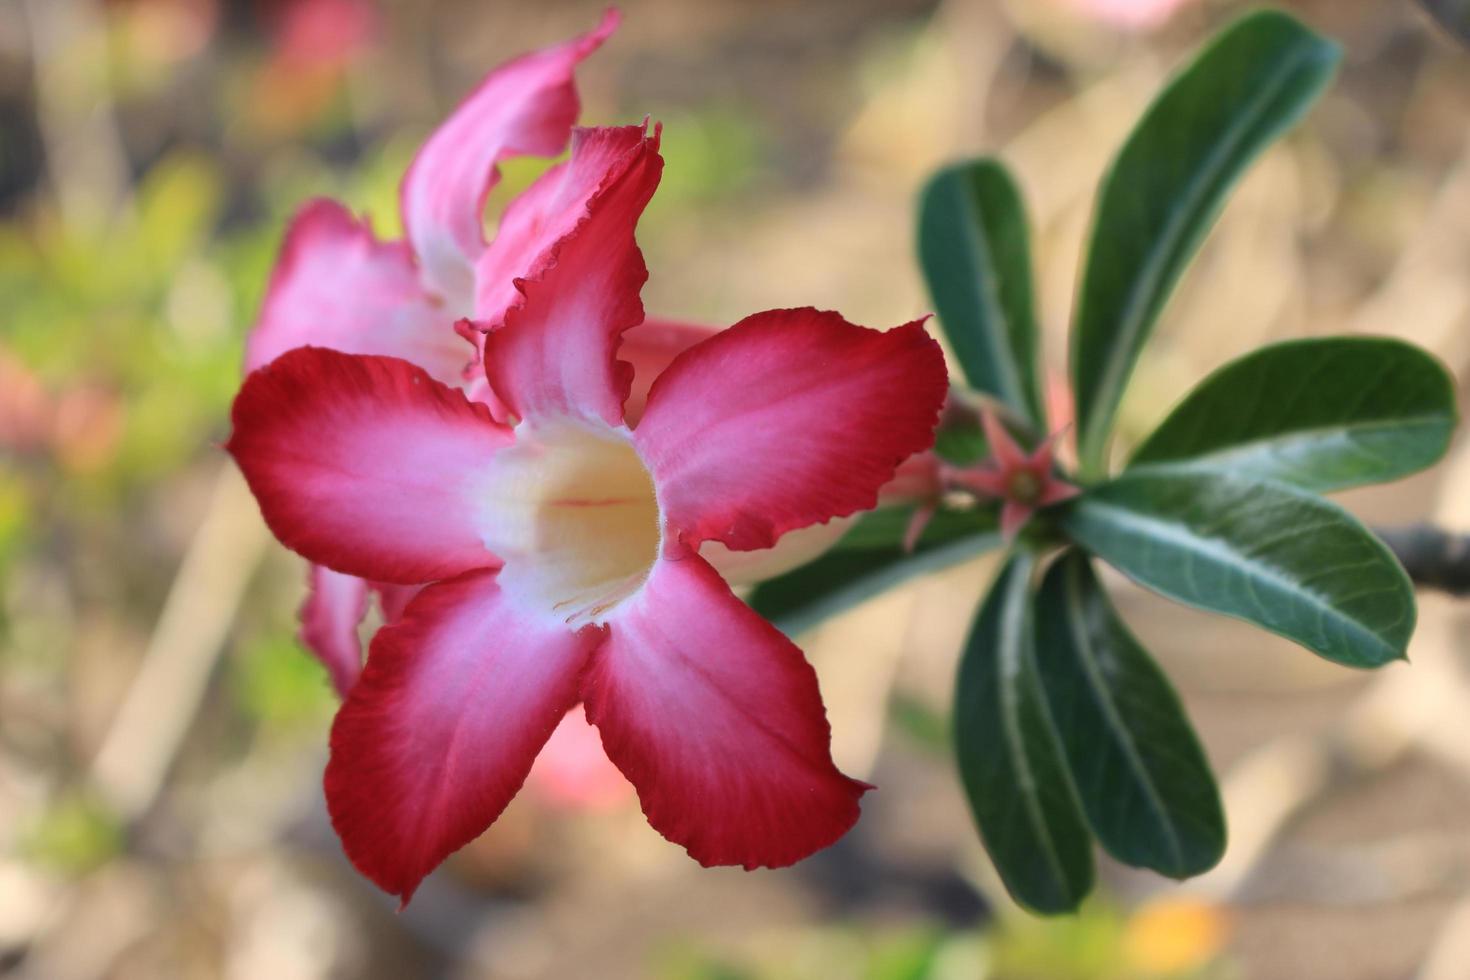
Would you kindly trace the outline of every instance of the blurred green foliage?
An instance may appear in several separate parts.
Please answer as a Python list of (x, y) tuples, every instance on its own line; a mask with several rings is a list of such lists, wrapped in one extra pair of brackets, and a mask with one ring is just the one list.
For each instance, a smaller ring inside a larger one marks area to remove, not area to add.
[(231, 664), (231, 682), (229, 687), (243, 715), (260, 722), (267, 731), (291, 733), (308, 727), (318, 732), (325, 728), (336, 708), (337, 700), (325, 673), (315, 661), (304, 655), (294, 636), (281, 630), (268, 633), (255, 641), (243, 645)]
[(1074, 916), (1046, 919), (1015, 917), (996, 921), (989, 930), (946, 932), (931, 927), (909, 926), (864, 930), (842, 927), (763, 937), (757, 951), (715, 952), (695, 946), (681, 946), (664, 954), (658, 980), (823, 980), (830, 977), (852, 977), (864, 980), (1223, 980), (1233, 974), (1219, 955), (1227, 929), (1221, 913), (1212, 906), (1187, 900), (1167, 901), (1126, 914), (1119, 905), (1094, 897)]
[(65, 873), (80, 874), (102, 865), (121, 850), (124, 833), (107, 808), (89, 797), (79, 794), (69, 794), (58, 798), (24, 836), (19, 849), (26, 856), (40, 864)]

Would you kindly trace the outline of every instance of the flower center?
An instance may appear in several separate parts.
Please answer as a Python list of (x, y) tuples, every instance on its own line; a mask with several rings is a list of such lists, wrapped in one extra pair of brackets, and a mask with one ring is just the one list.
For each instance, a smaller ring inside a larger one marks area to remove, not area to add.
[(661, 519), (653, 482), (626, 429), (572, 419), (533, 425), (523, 422), (516, 429), (516, 444), (497, 453), (481, 497), (486, 501), (482, 530), (487, 546), (504, 560), (499, 582), (506, 594), (576, 627), (604, 622), (613, 609), (640, 588), (659, 552)]
[(1035, 503), (1041, 495), (1042, 487), (1041, 482), (1036, 475), (1026, 470), (1018, 470), (1010, 476), (1007, 485), (1008, 495), (1011, 499), (1020, 503), (1029, 504)]

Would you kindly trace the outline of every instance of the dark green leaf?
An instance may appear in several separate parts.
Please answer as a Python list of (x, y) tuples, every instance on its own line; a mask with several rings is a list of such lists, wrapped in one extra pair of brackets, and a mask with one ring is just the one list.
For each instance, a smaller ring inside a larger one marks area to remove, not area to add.
[(1019, 555), (1007, 563), (981, 607), (965, 648), (957, 682), (954, 715), (956, 756), (964, 786), (984, 843), (1007, 889), (1019, 903), (1042, 914), (1073, 911), (1092, 887), (1094, 873), (1090, 839), (1061, 758), (1061, 752), (1037, 678), (1031, 634), (1030, 556)]
[(1167, 678), (1122, 623), (1096, 579), (1086, 555), (1073, 551), (1055, 563), (1046, 576), (1037, 599), (1037, 662), (1044, 691), (1086, 816), (1102, 845), (1121, 862), (1181, 878), (1201, 873), (1216, 864), (1225, 850), (1225, 822), (1218, 790), (1201, 747)]
[(1319, 492), (1392, 480), (1430, 465), (1445, 453), (1457, 420), (1452, 378), (1434, 358), (1410, 344), (1386, 338), (1342, 337), (1290, 341), (1258, 350), (1218, 370), (1191, 392), (1135, 454), (1129, 467), (1160, 463), (1176, 463), (1278, 480)]
[(988, 456), (989, 450), (983, 431), (978, 427), (954, 426), (940, 428), (936, 434), (934, 451), (944, 462), (958, 466), (966, 466), (980, 462)]
[(923, 573), (947, 568), (999, 545), (1000, 539), (994, 512), (939, 512), (912, 552), (907, 554), (900, 543), (911, 511), (892, 508), (865, 516), (831, 551), (808, 564), (758, 585), (749, 596), (749, 604), (789, 636), (794, 636), (847, 609)]
[[(901, 547), (915, 511), (909, 507), (887, 507), (864, 514), (838, 542), (833, 549), (844, 551), (859, 550), (874, 551)], [(993, 532), (998, 524), (994, 514), (986, 510), (961, 510), (943, 509), (935, 513), (920, 537), (916, 551), (986, 532)]]
[(1044, 420), (1037, 378), (1037, 346), (1028, 233), (1023, 204), (1013, 180), (999, 160), (983, 159), (951, 166), (939, 172), (924, 189), (920, 205), (918, 254), (941, 325), (971, 387), (999, 399), (1028, 421), (1038, 425)]
[(1470, 0), (1418, 0), (1419, 4), (1425, 9), (1445, 28), (1463, 43), (1470, 44)]
[(1140, 584), (1186, 604), (1249, 621), (1295, 641), (1326, 658), (1354, 667), (1375, 667), (1403, 656), (1416, 619), (1412, 586), (1389, 550), (1342, 508), (1287, 485), (1219, 472), (1204, 472), (1158, 466), (1128, 474), (1087, 492), (1063, 512), (1063, 526), (1073, 539)]
[(1086, 474), (1102, 475), (1113, 416), (1139, 353), (1173, 287), (1221, 210), (1228, 192), (1251, 161), (1301, 117), (1326, 86), (1339, 60), (1339, 49), (1282, 13), (1263, 12), (1246, 16), (1222, 33), (1171, 83), (1145, 114), (1114, 162), (1101, 188), (1074, 329), (1071, 363), (1076, 398), (1080, 449)]

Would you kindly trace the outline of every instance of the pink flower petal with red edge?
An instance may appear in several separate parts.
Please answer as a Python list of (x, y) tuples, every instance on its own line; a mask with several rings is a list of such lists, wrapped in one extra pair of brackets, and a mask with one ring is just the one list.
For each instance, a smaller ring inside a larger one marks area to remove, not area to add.
[(475, 320), (487, 330), (500, 326), (508, 310), (520, 304), (523, 297), (514, 280), (542, 277), (555, 255), (554, 247), (586, 218), (591, 199), (620, 177), (642, 152), (647, 130), (642, 126), (618, 127), (578, 128), (573, 131), (571, 158), (549, 170), (508, 205), (494, 237), (476, 264)]
[(475, 516), (484, 503), (476, 497), (474, 479), (489, 465), (494, 453), (512, 440), (509, 431), (491, 419), (488, 409), (429, 377), (422, 369), (395, 358), (349, 355), (318, 348), (298, 348), (248, 376), (233, 406), (234, 433), (226, 447), (242, 470), (271, 529), (282, 542), (310, 560), (340, 571), (380, 581), (407, 584), (427, 582), (498, 563), (477, 534)]
[(854, 525), (858, 518), (854, 516), (806, 526), (783, 534), (773, 547), (753, 550), (732, 550), (716, 540), (708, 540), (700, 544), (699, 554), (715, 568), (730, 585), (750, 585), (773, 578), (813, 561), (834, 546)]
[(478, 571), (428, 587), (411, 603), (400, 623), (378, 631), (365, 670), (338, 714), (332, 730), (331, 753), (324, 780), (330, 817), (349, 858), (362, 873), (407, 903), (422, 879), (450, 854), (486, 830), (522, 786), (535, 757), (578, 696), (579, 679), (589, 655), (604, 634), (593, 629), (574, 634), (558, 623), (527, 619), (502, 598), (493, 571)]
[(301, 642), (325, 667), (339, 696), (345, 696), (357, 679), (362, 667), (362, 651), (357, 629), (367, 610), (368, 584), (362, 579), (336, 572), (316, 563), (308, 567), (308, 595), (300, 610), (301, 628), (299, 634)]
[(473, 298), (474, 266), (485, 247), (482, 224), (485, 200), (498, 178), (497, 162), (515, 155), (555, 156), (563, 150), (580, 108), (572, 74), (579, 62), (596, 50), (618, 25), (618, 13), (609, 9), (597, 29), (566, 42), (518, 58), (493, 70), (422, 146), (404, 179), (399, 197), (404, 226), (422, 270), (425, 285), (457, 312), (469, 311)]
[(874, 507), (880, 490), (906, 458), (930, 445), (948, 383), (940, 348), (917, 322), (885, 332), (854, 326), (835, 313), (798, 309), (759, 313), (683, 352), (654, 384), (634, 437), (659, 486), (665, 518), (692, 545), (715, 539), (738, 551), (770, 547), (787, 531)]
[(617, 357), (633, 366), (632, 386), (624, 406), (624, 417), (630, 427), (636, 425), (646, 406), (649, 392), (654, 382), (668, 367), (679, 354), (719, 332), (720, 328), (648, 316), (642, 323), (623, 334)]
[(704, 865), (786, 866), (834, 842), (855, 823), (865, 785), (841, 775), (830, 758), (830, 733), (814, 671), (794, 645), (737, 598), (704, 559), (688, 554), (658, 561), (643, 589), (609, 624), (609, 638), (593, 658), (583, 682), (587, 718), (598, 727), (609, 757), (635, 786), (649, 824)]
[(418, 585), (400, 585), (389, 583), (372, 583), (372, 590), (377, 594), (384, 624), (389, 625), (395, 623), (401, 618), (409, 603), (423, 588)]
[(525, 300), (507, 312), (503, 326), (485, 336), (485, 366), (492, 388), (510, 411), (520, 418), (577, 416), (617, 425), (623, 421), (622, 407), (631, 386), (632, 368), (616, 358), (619, 335), (644, 319), (639, 293), (648, 273), (634, 236), (637, 221), (658, 183), (662, 168), (656, 135), (642, 138), (587, 206), (585, 217), (554, 248), (552, 257), (539, 279), (517, 281)]
[(291, 349), (311, 345), (347, 352), (402, 357), (419, 365), (440, 381), (456, 384), (475, 353), (473, 347), (453, 332), (453, 318), (422, 291), (411, 253), (403, 242), (378, 242), (365, 222), (358, 222), (344, 207), (330, 200), (316, 200), (301, 208), (288, 229), (258, 321), (247, 342), (246, 370), (255, 370)]

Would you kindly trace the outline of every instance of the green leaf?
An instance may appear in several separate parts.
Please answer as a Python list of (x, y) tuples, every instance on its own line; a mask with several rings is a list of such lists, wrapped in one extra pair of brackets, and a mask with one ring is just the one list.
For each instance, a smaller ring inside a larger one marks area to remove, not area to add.
[(792, 571), (757, 585), (748, 599), (749, 604), (789, 636), (794, 636), (837, 614), (921, 574), (949, 567), (997, 546), (1001, 542), (995, 513), (939, 511), (910, 554), (901, 545), (911, 510), (894, 508), (867, 514), (833, 549), (815, 560)]
[(1199, 874), (1216, 864), (1223, 854), (1227, 833), (1218, 789), (1202, 749), (1167, 678), (1122, 623), (1097, 580), (1086, 556), (1074, 550), (1056, 562), (1046, 575), (1037, 598), (1037, 662), (1044, 691), (1087, 819), (1102, 845), (1120, 861), (1178, 878)]
[(1433, 357), (1409, 344), (1386, 338), (1342, 337), (1298, 340), (1262, 348), (1219, 369), (1190, 393), (1135, 454), (1129, 467), (1173, 463), (1276, 480), (1320, 492), (1392, 480), (1431, 465), (1445, 453), (1457, 422), (1453, 379)]
[(1227, 194), (1249, 164), (1302, 116), (1327, 85), (1340, 58), (1339, 48), (1282, 13), (1268, 11), (1246, 16), (1224, 31), (1165, 90), (1144, 115), (1113, 164), (1101, 187), (1073, 333), (1071, 358), (1083, 469), (1092, 477), (1104, 473), (1108, 437), (1116, 410), (1138, 355), (1172, 289), (1221, 210)]
[(963, 784), (984, 843), (1008, 891), (1021, 904), (1042, 914), (1073, 911), (1092, 887), (1094, 873), (1090, 838), (1078, 807), (1038, 680), (1034, 660), (1030, 592), (1031, 557), (1019, 554), (1007, 563), (981, 607), (964, 651), (957, 682), (954, 715), (956, 756)]
[(950, 166), (936, 174), (921, 193), (918, 244), (921, 265), (943, 329), (970, 386), (1001, 401), (1038, 427), (1044, 420), (1037, 375), (1037, 342), (1027, 222), (1019, 191), (1004, 166), (995, 159), (982, 159)]
[[(864, 514), (836, 544), (834, 550), (845, 551), (857, 550), (868, 551), (885, 550), (902, 546), (914, 513), (913, 507), (896, 507), (883, 508)], [(993, 532), (997, 526), (997, 518), (988, 510), (963, 510), (945, 509), (936, 511), (919, 539), (917, 550), (984, 533)]]
[(958, 466), (968, 466), (983, 461), (989, 454), (989, 448), (983, 432), (979, 427), (950, 426), (940, 428), (936, 433), (934, 452), (943, 462)]
[(1200, 472), (1159, 466), (1129, 474), (1088, 491), (1063, 511), (1062, 526), (1076, 541), (1143, 586), (1188, 605), (1245, 620), (1290, 639), (1328, 659), (1353, 667), (1376, 667), (1403, 656), (1415, 622), (1414, 594), (1408, 578), (1386, 547), (1343, 509), (1328, 501), (1286, 485), (1220, 472)]

